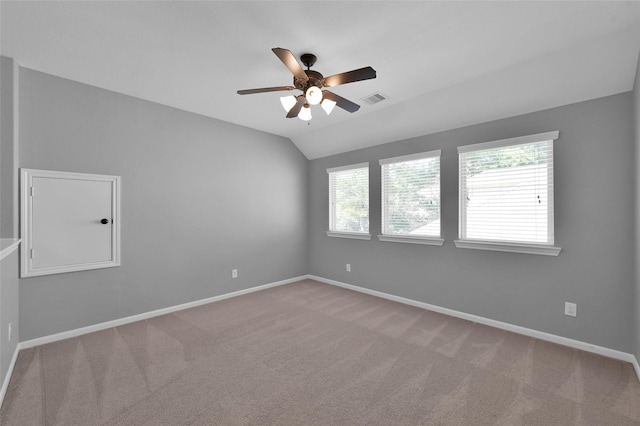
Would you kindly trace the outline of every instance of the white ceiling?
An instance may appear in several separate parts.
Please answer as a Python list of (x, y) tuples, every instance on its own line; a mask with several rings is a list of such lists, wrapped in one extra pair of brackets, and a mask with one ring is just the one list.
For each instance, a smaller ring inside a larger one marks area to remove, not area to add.
[[(290, 138), (309, 159), (622, 92), (632, 90), (640, 47), (640, 2), (551, 2), (438, 2), (354, 1), (332, 2), (164, 1), (116, 2), (54, 1), (36, 2), (0, 1), (1, 54), (16, 59), (21, 66)], [(292, 84), (292, 75), (271, 51), (273, 47), (287, 48), (297, 56), (308, 51), (319, 57), (314, 69), (326, 76), (367, 66), (377, 70), (377, 79), (347, 84), (331, 90), (363, 106), (353, 115), (338, 108), (329, 116), (315, 106), (310, 126), (298, 119), (286, 119), (278, 97), (289, 92), (237, 96), (235, 90)], [(389, 98), (371, 107), (359, 99), (378, 91)]]

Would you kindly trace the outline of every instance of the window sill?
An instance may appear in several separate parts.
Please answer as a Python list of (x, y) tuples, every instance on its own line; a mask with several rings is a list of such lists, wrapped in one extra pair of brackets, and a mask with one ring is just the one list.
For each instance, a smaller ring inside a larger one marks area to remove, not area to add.
[(368, 240), (372, 239), (370, 234), (363, 233), (343, 232), (327, 231), (327, 236), (332, 237), (344, 238), (353, 239)]
[(453, 240), (457, 248), (462, 248), (497, 251), (530, 254), (553, 256), (558, 256), (562, 248), (552, 246), (531, 244), (484, 241), (476, 240)]
[(378, 235), (378, 238), (380, 241), (406, 243), (415, 244), (429, 245), (442, 246), (445, 240), (439, 238), (433, 237), (418, 236), (396, 235)]

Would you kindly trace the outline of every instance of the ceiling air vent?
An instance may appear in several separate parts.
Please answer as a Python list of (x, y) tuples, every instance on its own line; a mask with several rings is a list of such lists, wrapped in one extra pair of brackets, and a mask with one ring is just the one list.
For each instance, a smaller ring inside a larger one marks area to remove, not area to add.
[(360, 99), (362, 101), (368, 104), (368, 105), (372, 105), (380, 102), (388, 98), (384, 95), (378, 92), (372, 94)]

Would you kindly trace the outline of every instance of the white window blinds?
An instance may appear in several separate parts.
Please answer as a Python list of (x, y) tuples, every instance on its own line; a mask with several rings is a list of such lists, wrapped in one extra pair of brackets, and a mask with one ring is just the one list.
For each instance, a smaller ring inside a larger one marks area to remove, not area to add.
[(460, 202), (459, 231), (461, 240), (474, 240), (516, 243), (554, 245), (553, 182), (553, 142), (558, 136), (558, 132), (547, 133), (459, 147), (459, 188)]
[(382, 179), (382, 235), (388, 235), (419, 237), (440, 237), (440, 160), (441, 150), (380, 160)]
[(369, 167), (368, 162), (354, 165), (327, 169), (329, 176), (330, 231), (352, 233), (369, 233)]

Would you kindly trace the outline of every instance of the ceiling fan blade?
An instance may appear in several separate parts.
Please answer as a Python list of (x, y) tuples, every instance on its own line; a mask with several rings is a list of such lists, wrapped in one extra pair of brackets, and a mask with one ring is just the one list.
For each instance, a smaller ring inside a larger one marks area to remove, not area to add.
[(327, 90), (323, 90), (323, 97), (330, 100), (335, 101), (337, 106), (351, 113), (358, 111), (361, 106), (352, 102), (347, 99)]
[(339, 74), (337, 74), (324, 78), (324, 87), (333, 87), (344, 84), (359, 81), (376, 78), (376, 72), (371, 66)]
[(260, 88), (252, 89), (238, 90), (237, 93), (241, 95), (242, 95), (261, 93), (279, 91), (288, 91), (293, 90), (296, 88), (292, 86), (276, 86), (278, 87), (274, 87)]
[(303, 96), (298, 97), (296, 104), (295, 104), (291, 109), (286, 116), (288, 118), (292, 118), (297, 117), (299, 113), (305, 102), (305, 97)]
[(308, 77), (298, 62), (293, 54), (289, 50), (280, 48), (272, 48), (272, 50), (291, 72), (296, 78), (304, 82), (308, 81)]

